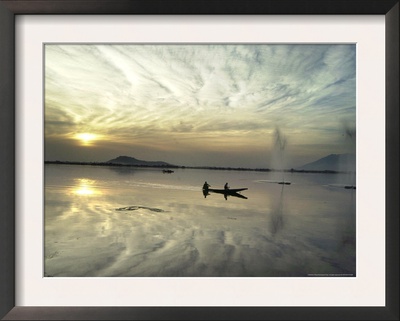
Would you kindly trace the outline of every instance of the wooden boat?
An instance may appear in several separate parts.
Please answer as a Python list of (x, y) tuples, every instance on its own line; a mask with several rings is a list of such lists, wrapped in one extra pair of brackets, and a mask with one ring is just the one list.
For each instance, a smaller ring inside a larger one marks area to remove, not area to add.
[(248, 189), (249, 188), (230, 189), (212, 189), (208, 188), (204, 189), (203, 187), (203, 195), (206, 197), (210, 192), (224, 195), (224, 196), (226, 200), (228, 196), (239, 197), (237, 198), (247, 199), (247, 197), (237, 192), (243, 191)]
[(249, 189), (247, 188), (230, 189), (214, 189), (208, 188), (207, 190), (211, 192), (218, 193), (227, 194), (231, 194), (239, 192), (245, 190)]
[(164, 173), (174, 173), (174, 171), (173, 170), (169, 170), (168, 168), (168, 170), (164, 169), (163, 172)]

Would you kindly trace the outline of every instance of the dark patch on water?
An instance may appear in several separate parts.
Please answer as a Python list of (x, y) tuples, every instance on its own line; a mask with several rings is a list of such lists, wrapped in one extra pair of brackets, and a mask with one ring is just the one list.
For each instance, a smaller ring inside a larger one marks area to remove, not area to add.
[(142, 209), (148, 210), (154, 212), (165, 212), (165, 211), (161, 209), (148, 207), (142, 206), (130, 206), (126, 207), (123, 207), (115, 209), (117, 211), (133, 211), (137, 210)]

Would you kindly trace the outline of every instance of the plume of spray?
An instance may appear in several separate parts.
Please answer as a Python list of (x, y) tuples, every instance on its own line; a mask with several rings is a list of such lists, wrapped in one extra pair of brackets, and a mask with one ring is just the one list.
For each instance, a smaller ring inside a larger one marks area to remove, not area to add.
[(282, 172), (282, 182), (284, 182), (284, 178), (285, 162), (286, 161), (285, 156), (285, 151), (287, 144), (287, 140), (286, 136), (281, 132), (281, 130), (277, 127), (276, 126), (273, 137), (274, 141), (272, 153), (271, 158), (271, 165), (272, 169), (278, 171)]
[(343, 120), (341, 121), (342, 127), (342, 137), (343, 135), (346, 142), (349, 146), (350, 147), (354, 148), (355, 146), (356, 133), (356, 129), (354, 125), (349, 124), (349, 121), (345, 120)]
[(346, 181), (344, 183), (350, 186), (355, 187), (356, 183), (356, 175), (355, 160), (356, 154), (355, 156), (356, 146), (356, 130), (355, 126), (350, 125), (348, 121), (344, 120), (342, 122), (342, 137), (344, 138), (344, 142), (346, 149), (348, 153), (344, 159), (340, 163), (340, 171), (347, 173)]

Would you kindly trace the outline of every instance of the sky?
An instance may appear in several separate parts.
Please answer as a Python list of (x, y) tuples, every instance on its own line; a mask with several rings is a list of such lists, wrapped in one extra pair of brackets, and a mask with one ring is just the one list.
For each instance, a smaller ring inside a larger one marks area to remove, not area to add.
[(292, 44), (212, 44), (141, 44), (45, 44), (45, 160), (104, 162), (122, 155), (150, 161), (164, 161), (171, 164), (189, 166), (221, 166), (255, 168), (275, 168), (277, 161), (286, 168), (296, 168), (330, 154), (355, 153), (356, 101), (356, 46), (349, 44)]

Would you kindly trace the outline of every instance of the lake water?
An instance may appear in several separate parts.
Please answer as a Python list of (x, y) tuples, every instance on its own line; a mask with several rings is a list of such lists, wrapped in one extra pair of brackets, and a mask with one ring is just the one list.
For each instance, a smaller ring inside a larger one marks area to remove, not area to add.
[[(47, 165), (45, 167), (45, 242), (44, 275), (55, 277), (292, 277), (323, 276), (356, 276), (356, 191), (342, 186), (349, 183), (346, 174), (275, 173), (271, 172), (177, 169), (171, 174), (164, 174), (161, 169), (67, 165)], [(214, 188), (222, 188), (227, 181), (231, 188), (248, 187), (242, 193), (248, 199), (213, 193), (204, 198), (202, 187), (205, 180)], [(276, 184), (280, 180), (291, 181), (290, 185)]]

